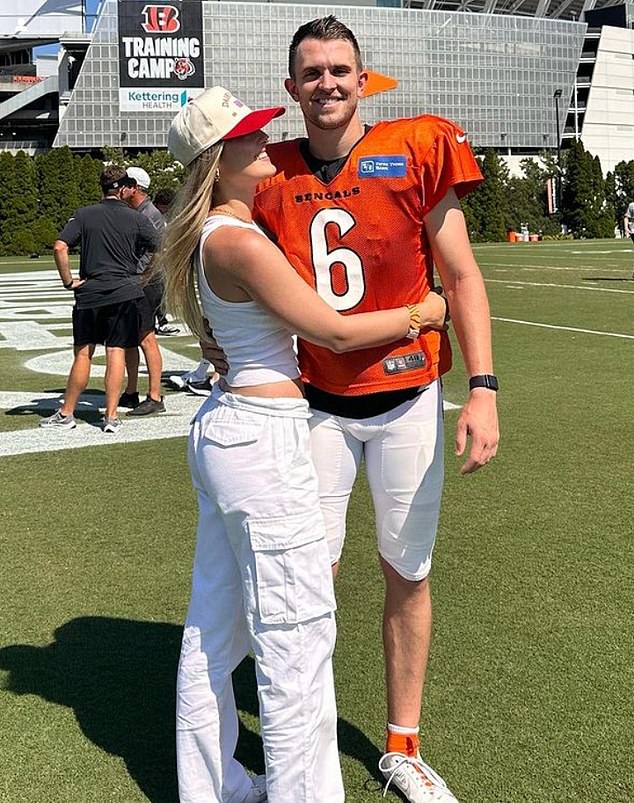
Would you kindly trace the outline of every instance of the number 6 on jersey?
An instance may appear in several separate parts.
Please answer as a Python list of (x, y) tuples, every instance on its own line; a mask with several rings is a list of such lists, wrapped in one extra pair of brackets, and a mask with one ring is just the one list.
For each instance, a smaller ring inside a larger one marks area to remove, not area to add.
[[(316, 281), (316, 291), (329, 305), (339, 312), (353, 309), (363, 298), (365, 291), (365, 285), (362, 262), (358, 255), (350, 249), (341, 247), (328, 251), (326, 232), (327, 224), (336, 224), (342, 237), (356, 225), (354, 217), (344, 209), (329, 208), (320, 210), (313, 219), (310, 226), (310, 238), (313, 264)], [(338, 263), (343, 265), (345, 273), (345, 293), (336, 293), (333, 285), (332, 266)]]

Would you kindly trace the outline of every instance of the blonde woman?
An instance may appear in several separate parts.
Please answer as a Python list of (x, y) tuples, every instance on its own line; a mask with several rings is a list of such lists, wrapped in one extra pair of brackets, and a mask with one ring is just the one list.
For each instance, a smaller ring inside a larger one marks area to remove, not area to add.
[[(189, 171), (166, 237), (163, 260), (168, 307), (204, 340), (203, 315), (210, 321), (217, 341), (225, 351), (230, 368), (222, 388), (217, 385), (194, 419), (189, 442), (190, 468), (200, 507), (191, 599), (184, 631), (177, 684), (177, 753), (181, 803), (338, 803), (344, 799), (336, 739), (336, 713), (331, 660), (335, 643), (335, 600), (315, 472), (309, 453), (308, 406), (304, 399), (291, 333), (340, 353), (417, 336), (422, 325), (442, 327), (446, 304), (438, 294), (396, 309), (343, 317), (317, 296), (251, 219), (256, 184), (276, 172), (266, 153), (267, 136), (260, 129), (285, 110), (276, 108), (252, 111), (223, 87), (213, 87), (185, 106), (169, 128), (168, 148)], [(234, 757), (239, 727), (230, 675), (251, 649), (255, 656), (266, 778), (251, 779)]]

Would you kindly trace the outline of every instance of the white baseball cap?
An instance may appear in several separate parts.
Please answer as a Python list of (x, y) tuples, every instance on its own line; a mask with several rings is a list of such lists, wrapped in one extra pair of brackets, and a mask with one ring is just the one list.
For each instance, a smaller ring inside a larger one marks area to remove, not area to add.
[(236, 138), (257, 131), (266, 125), (273, 119), (285, 113), (285, 107), (274, 107), (256, 110), (252, 110), (230, 92), (220, 85), (207, 90), (187, 103), (175, 117), (169, 129), (167, 147), (174, 157), (184, 165), (188, 165), (207, 148), (222, 140)]
[(149, 189), (151, 181), (149, 174), (142, 168), (133, 166), (125, 168), (128, 177), (136, 182), (137, 186), (145, 190)]

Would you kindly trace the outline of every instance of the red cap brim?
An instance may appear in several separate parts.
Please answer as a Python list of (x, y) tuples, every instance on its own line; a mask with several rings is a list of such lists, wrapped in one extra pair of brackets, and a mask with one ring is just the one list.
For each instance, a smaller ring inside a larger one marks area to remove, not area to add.
[(268, 124), (271, 120), (284, 114), (286, 110), (285, 107), (273, 107), (270, 108), (253, 111), (243, 119), (227, 134), (222, 139), (228, 139), (235, 138), (256, 132)]

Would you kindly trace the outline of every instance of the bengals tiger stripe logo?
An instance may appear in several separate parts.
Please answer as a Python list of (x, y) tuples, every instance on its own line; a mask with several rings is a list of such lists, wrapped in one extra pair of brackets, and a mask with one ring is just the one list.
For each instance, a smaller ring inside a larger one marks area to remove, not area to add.
[(179, 10), (175, 7), (170, 5), (146, 5), (143, 9), (144, 20), (141, 24), (146, 33), (174, 33), (180, 30)]

